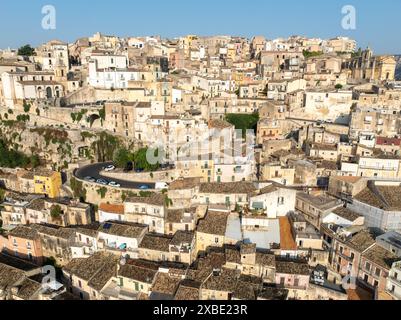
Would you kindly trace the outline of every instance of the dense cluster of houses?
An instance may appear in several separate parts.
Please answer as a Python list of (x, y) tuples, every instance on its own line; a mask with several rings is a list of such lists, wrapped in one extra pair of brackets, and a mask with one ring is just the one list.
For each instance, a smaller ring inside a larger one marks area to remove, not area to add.
[[(0, 51), (0, 127), (55, 128), (71, 141), (69, 164), (59, 147), (47, 153), (39, 169), (0, 168), (0, 299), (173, 300), (310, 300), (401, 299), (401, 85), (395, 78), (396, 60), (391, 56), (375, 56), (369, 48), (357, 51), (356, 41), (348, 38), (316, 39), (298, 37), (270, 40), (258, 36), (251, 39), (227, 36), (203, 37), (191, 35), (175, 39), (152, 37), (121, 38), (98, 33), (70, 44), (54, 40), (37, 48), (34, 56), (22, 57), (12, 50)], [(133, 148), (152, 147), (157, 141), (168, 158), (168, 167), (150, 172), (124, 172), (122, 168), (101, 173), (109, 179), (139, 181), (144, 184), (162, 181), (168, 188), (149, 190), (102, 185), (91, 177), (78, 177), (75, 170), (97, 161), (89, 156), (93, 141), (85, 138), (104, 132)], [(22, 142), (21, 151), (34, 154), (40, 147), (31, 135), (10, 136), (2, 129), (1, 138), (8, 143)], [(42, 266), (53, 266), (56, 271), (52, 282), (43, 271)], [(237, 133), (236, 129), (251, 129), (255, 134)], [(85, 197), (76, 197), (79, 188), (86, 190)], [(46, 145), (60, 141), (51, 136)], [(245, 128), (240, 124), (253, 122)]]

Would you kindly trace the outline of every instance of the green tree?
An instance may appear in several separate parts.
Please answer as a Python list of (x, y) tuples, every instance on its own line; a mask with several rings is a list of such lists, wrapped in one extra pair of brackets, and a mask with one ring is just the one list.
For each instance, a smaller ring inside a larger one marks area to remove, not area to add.
[(32, 106), (24, 101), (23, 106), (24, 111), (25, 113), (29, 113), (31, 107)]
[(362, 56), (362, 50), (360, 47), (357, 51), (352, 53), (351, 56), (354, 58)]
[(133, 160), (133, 155), (125, 148), (120, 148), (118, 149), (117, 149), (113, 157), (113, 161), (116, 166), (120, 168), (125, 168), (129, 162)]
[(30, 158), (30, 163), (32, 167), (33, 168), (37, 168), (40, 164), (40, 159), (38, 155), (36, 153), (34, 156), (33, 154)]
[(313, 51), (303, 50), (303, 55), (306, 59), (312, 57), (320, 56), (323, 55), (323, 52), (319, 51)]
[(95, 154), (97, 154), (97, 161), (102, 162), (112, 161), (113, 159), (114, 153), (115, 153), (117, 149), (121, 147), (121, 143), (120, 139), (107, 133), (108, 132), (101, 132), (98, 136), (98, 140), (92, 143), (92, 150), (93, 148)]
[(24, 46), (23, 46), (18, 49), (18, 55), (25, 56), (32, 56), (36, 55), (35, 49), (33, 48), (28, 44)]
[(339, 90), (343, 88), (343, 85), (341, 84), (336, 84), (335, 87), (335, 89)]
[(83, 202), (86, 200), (86, 190), (83, 186), (83, 183), (80, 181), (74, 178), (71, 178), (70, 181), (70, 186), (73, 192), (75, 198), (81, 199), (79, 200)]
[(13, 148), (8, 147), (6, 141), (2, 140), (0, 140), (0, 167), (15, 168), (19, 167), (26, 168), (30, 166), (32, 166), (31, 160), (32, 159), (23, 153), (16, 150), (16, 146), (15, 144)]
[(0, 202), (3, 202), (5, 198), (6, 190), (5, 190), (1, 188), (0, 189)]
[(60, 206), (58, 205), (53, 205), (50, 210), (51, 217), (56, 219), (60, 218), (60, 217), (63, 213), (63, 212)]
[(98, 189), (97, 192), (101, 197), (103, 200), (106, 196), (107, 192), (108, 191), (106, 187), (102, 187)]
[(160, 163), (158, 162), (155, 164), (150, 164), (147, 159), (147, 155), (148, 151), (153, 153), (155, 157), (159, 157), (159, 150), (150, 149), (146, 148), (142, 148), (135, 152), (133, 157), (135, 169), (140, 169), (149, 172), (158, 170), (160, 167)]
[(258, 113), (255, 113), (251, 114), (227, 114), (226, 117), (226, 121), (230, 123), (235, 126), (235, 129), (239, 129), (242, 130), (243, 137), (245, 137), (247, 129), (248, 130), (252, 130), (256, 131), (257, 127), (257, 124), (259, 120), (259, 115)]
[(104, 105), (102, 109), (98, 111), (99, 116), (102, 121), (105, 120), (106, 114), (105, 106)]

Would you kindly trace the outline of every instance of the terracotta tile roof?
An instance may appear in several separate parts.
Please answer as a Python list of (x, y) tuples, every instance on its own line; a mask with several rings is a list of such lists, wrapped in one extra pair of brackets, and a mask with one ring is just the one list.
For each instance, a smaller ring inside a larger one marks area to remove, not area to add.
[(112, 277), (117, 275), (117, 268), (118, 258), (114, 255), (102, 252), (98, 252), (86, 259), (80, 258), (73, 259), (62, 269), (67, 272), (76, 276), (85, 281), (87, 281), (90, 286), (96, 290), (101, 290), (107, 283)]
[(160, 273), (160, 271), (157, 275), (151, 290), (152, 292), (165, 294), (167, 295), (174, 296), (178, 288), (181, 279), (174, 277), (171, 276), (167, 273)]
[(204, 219), (200, 220), (198, 226), (197, 231), (203, 233), (222, 236), (225, 235), (227, 227), (227, 222), (229, 214), (230, 213), (224, 212), (209, 212)]
[(193, 241), (194, 237), (194, 233), (193, 232), (178, 230), (180, 231), (177, 231), (171, 240), (170, 244), (173, 245), (178, 246), (182, 244), (187, 244), (185, 243), (191, 244)]
[(36, 230), (35, 229), (28, 226), (27, 226), (22, 225), (18, 226), (8, 233), (8, 235), (14, 237), (18, 238), (34, 240), (39, 238), (39, 236)]
[(169, 248), (172, 238), (168, 236), (155, 234), (146, 234), (142, 240), (138, 248), (158, 251), (169, 252)]
[(234, 126), (230, 123), (224, 120), (217, 119), (213, 119), (209, 121), (209, 128), (213, 128), (220, 129), (230, 128)]
[(235, 248), (226, 248), (225, 250), (226, 262), (232, 263), (241, 264), (241, 256), (239, 251)]
[(256, 191), (256, 189), (253, 183), (251, 182), (230, 182), (228, 183), (204, 183), (200, 185), (200, 193), (207, 193), (228, 194), (249, 194)]
[(242, 300), (256, 300), (257, 290), (258, 292), (259, 286), (258, 285), (251, 282), (240, 280), (238, 280), (235, 285), (233, 296), (234, 298)]
[(152, 284), (155, 277), (158, 271), (159, 265), (158, 263), (144, 261), (138, 260), (132, 260), (121, 266), (118, 272), (118, 275), (127, 278), (138, 281), (144, 283)]
[(176, 293), (175, 296), (174, 300), (181, 300), (185, 301), (192, 300), (200, 300), (200, 283), (195, 281), (189, 280), (183, 280), (180, 284)]
[(177, 180), (171, 182), (169, 186), (169, 190), (176, 190), (187, 189), (191, 189), (199, 185), (200, 185), (200, 178), (186, 178)]
[(179, 223), (181, 222), (185, 212), (184, 209), (170, 209), (167, 211), (166, 218), (166, 222), (169, 223)]
[(368, 229), (365, 229), (352, 236), (352, 238), (345, 242), (349, 245), (360, 252), (364, 251), (376, 242), (375, 241), (376, 236), (373, 231)]
[(18, 291), (16, 295), (19, 298), (23, 300), (32, 300), (34, 295), (38, 294), (42, 288), (42, 284), (36, 281), (32, 280), (28, 278), (25, 278), (22, 282), (17, 285)]
[(367, 187), (361, 192), (355, 196), (355, 199), (359, 201), (378, 208), (382, 209), (386, 211), (401, 211), (401, 197), (399, 196), (401, 193), (401, 186), (375, 186), (374, 189)]
[(45, 200), (40, 198), (39, 199), (35, 199), (28, 204), (27, 209), (30, 209), (38, 211), (44, 210), (45, 206)]
[(165, 195), (161, 194), (153, 193), (151, 195), (143, 197), (130, 197), (126, 199), (126, 202), (133, 203), (149, 204), (151, 205), (164, 206), (165, 204)]
[(0, 288), (5, 288), (13, 285), (20, 280), (23, 279), (24, 275), (25, 275), (23, 271), (12, 267), (2, 263), (0, 263)]
[(140, 224), (131, 223), (113, 222), (105, 222), (100, 225), (98, 229), (98, 232), (125, 237), (134, 238), (138, 238), (142, 235), (144, 231), (148, 229), (148, 226)]
[(34, 224), (29, 226), (35, 230), (40, 234), (41, 234), (67, 240), (75, 237), (75, 229), (69, 228), (65, 228), (61, 227), (44, 225), (40, 224)]
[(361, 217), (361, 215), (349, 209), (342, 207), (340, 207), (333, 210), (333, 214), (334, 213), (339, 216), (352, 222), (353, 221), (360, 217)]
[(272, 185), (267, 186), (261, 189), (259, 194), (266, 194), (274, 192), (278, 190), (278, 188), (272, 184)]
[(203, 284), (201, 288), (216, 291), (220, 291), (227, 292), (231, 293), (234, 292), (236, 285), (236, 281), (239, 276), (240, 270), (222, 269), (220, 273), (221, 274), (216, 275), (212, 274)]
[(290, 223), (288, 218), (286, 217), (281, 217), (279, 218), (280, 232), (280, 249), (283, 250), (296, 250), (297, 246), (292, 234), (292, 231)]
[(199, 258), (196, 262), (195, 266), (188, 270), (188, 278), (197, 281), (201, 282), (205, 281), (214, 269), (221, 269), (226, 262), (226, 258), (224, 252), (211, 252), (205, 257)]
[(392, 264), (398, 260), (400, 259), (396, 256), (396, 255), (380, 246), (376, 244), (374, 246), (370, 248), (362, 254), (362, 256), (380, 266), (388, 270), (390, 270), (392, 266)]
[(116, 214), (124, 214), (124, 205), (115, 204), (101, 203), (99, 206), (99, 210), (109, 213)]
[(290, 261), (284, 261), (276, 260), (276, 273), (287, 274), (308, 275), (310, 274), (309, 266), (308, 263), (304, 262)]
[(276, 255), (262, 252), (257, 252), (256, 255), (256, 264), (258, 265), (271, 267), (275, 267), (275, 256)]
[(396, 138), (378, 137), (376, 139), (376, 145), (381, 145), (390, 146), (394, 145), (395, 146), (400, 146), (401, 144), (401, 139)]

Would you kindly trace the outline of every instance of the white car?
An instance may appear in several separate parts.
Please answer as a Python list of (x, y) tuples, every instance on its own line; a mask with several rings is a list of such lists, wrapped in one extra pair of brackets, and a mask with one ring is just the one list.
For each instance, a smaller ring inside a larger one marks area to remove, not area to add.
[(109, 186), (118, 188), (122, 186), (121, 185), (113, 181), (109, 183)]
[(115, 166), (114, 165), (110, 165), (106, 167), (105, 166), (104, 171), (109, 172), (115, 170)]

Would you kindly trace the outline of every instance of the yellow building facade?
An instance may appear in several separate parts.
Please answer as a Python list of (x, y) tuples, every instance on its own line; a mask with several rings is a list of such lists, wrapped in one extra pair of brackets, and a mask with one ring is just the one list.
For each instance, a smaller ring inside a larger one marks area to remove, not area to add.
[(51, 198), (55, 198), (60, 197), (62, 182), (61, 172), (49, 171), (38, 171), (40, 172), (35, 172), (34, 177), (34, 192), (37, 194), (44, 194)]

